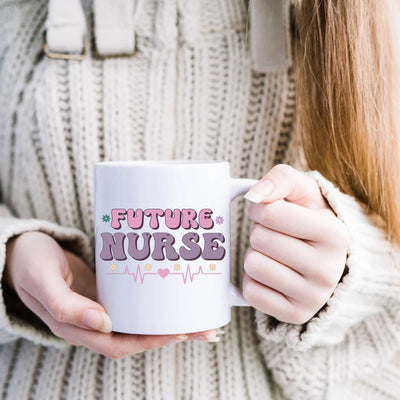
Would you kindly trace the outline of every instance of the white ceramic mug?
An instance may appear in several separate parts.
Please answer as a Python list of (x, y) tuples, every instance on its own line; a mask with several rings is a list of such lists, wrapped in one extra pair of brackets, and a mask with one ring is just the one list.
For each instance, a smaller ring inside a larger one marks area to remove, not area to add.
[(96, 272), (98, 299), (112, 319), (113, 331), (136, 334), (174, 334), (195, 332), (217, 328), (231, 322), (231, 306), (247, 305), (239, 291), (230, 281), (230, 202), (238, 195), (245, 192), (258, 181), (251, 179), (234, 179), (230, 177), (230, 167), (227, 161), (128, 161), (124, 162), (103, 162), (95, 165), (95, 226)]

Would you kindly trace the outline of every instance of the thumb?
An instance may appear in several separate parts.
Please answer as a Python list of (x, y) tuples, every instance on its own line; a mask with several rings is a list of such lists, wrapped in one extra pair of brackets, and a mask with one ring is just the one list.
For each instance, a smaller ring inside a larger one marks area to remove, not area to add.
[(112, 328), (112, 323), (103, 306), (91, 299), (75, 292), (70, 286), (68, 277), (74, 275), (74, 282), (80, 282), (71, 286), (78, 287), (80, 292), (95, 299), (95, 281), (93, 272), (79, 259), (80, 263), (76, 262), (77, 256), (66, 255), (65, 261), (68, 265), (62, 265), (62, 261), (58, 262), (53, 260), (53, 263), (59, 263), (59, 265), (50, 265), (44, 266), (44, 272), (31, 289), (30, 294), (38, 300), (54, 319), (59, 322), (71, 324), (82, 328), (98, 330), (107, 333), (111, 332)]
[(255, 203), (263, 202), (268, 203), (278, 200), (284, 199), (287, 201), (307, 208), (314, 209), (328, 208), (326, 202), (321, 193), (318, 185), (313, 178), (285, 164), (280, 164), (275, 166), (256, 184), (246, 193), (245, 198)]
[(75, 292), (83, 296), (96, 301), (97, 297), (96, 278), (94, 273), (85, 263), (82, 259), (73, 253), (67, 250), (63, 249), (66, 258), (69, 266), (68, 277), (71, 273), (71, 278), (66, 280), (70, 288)]

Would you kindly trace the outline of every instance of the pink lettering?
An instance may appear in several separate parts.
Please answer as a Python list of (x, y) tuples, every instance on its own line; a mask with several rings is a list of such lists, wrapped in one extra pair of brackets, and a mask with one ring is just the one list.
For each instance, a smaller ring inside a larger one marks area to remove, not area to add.
[(126, 209), (112, 209), (111, 213), (112, 217), (112, 220), (111, 224), (112, 228), (116, 229), (120, 229), (121, 227), (120, 219), (121, 220), (125, 220)]
[(146, 209), (144, 212), (145, 215), (149, 217), (150, 217), (150, 222), (149, 224), (152, 229), (158, 229), (159, 227), (159, 225), (158, 216), (162, 216), (164, 215), (164, 211), (160, 209)]

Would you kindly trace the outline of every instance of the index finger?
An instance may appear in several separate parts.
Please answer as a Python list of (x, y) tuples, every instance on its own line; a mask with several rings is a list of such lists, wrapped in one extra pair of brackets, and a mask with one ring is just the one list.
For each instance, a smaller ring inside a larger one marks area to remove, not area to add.
[(95, 352), (109, 357), (115, 359), (121, 358), (131, 354), (139, 353), (150, 349), (163, 346), (167, 344), (180, 342), (188, 339), (188, 335), (136, 335), (117, 333), (113, 333), (109, 334), (85, 329), (55, 320), (49, 312), (44, 308), (42, 304), (27, 293), (25, 293), (25, 298), (33, 312), (42, 319), (55, 335), (75, 345), (84, 346)]
[(249, 216), (251, 220), (275, 231), (297, 238), (309, 241), (329, 241), (333, 235), (333, 229), (332, 222), (333, 214), (322, 211), (312, 210), (284, 200), (277, 200), (267, 204), (264, 203), (252, 204), (249, 210)]
[(321, 193), (318, 185), (313, 178), (285, 164), (280, 164), (273, 167), (258, 183), (254, 185), (244, 197), (255, 203), (263, 202), (268, 203), (276, 200), (280, 200), (284, 199), (300, 206), (312, 209), (325, 209), (329, 208)]
[(114, 359), (119, 359), (127, 356), (167, 345), (186, 341), (197, 337), (198, 333), (189, 334), (167, 335), (146, 335), (128, 334), (112, 332), (111, 334), (106, 334), (94, 331), (89, 331), (70, 325), (65, 325), (65, 334), (79, 337), (80, 342), (86, 347), (98, 353)]
[(119, 359), (132, 354), (136, 354), (144, 351), (187, 340), (189, 336), (184, 335), (136, 335), (120, 333), (114, 333), (108, 334), (95, 331), (90, 331), (77, 327), (71, 325), (65, 324), (63, 329), (66, 340), (71, 336), (76, 340), (78, 339), (80, 344), (88, 348), (93, 351), (114, 359)]

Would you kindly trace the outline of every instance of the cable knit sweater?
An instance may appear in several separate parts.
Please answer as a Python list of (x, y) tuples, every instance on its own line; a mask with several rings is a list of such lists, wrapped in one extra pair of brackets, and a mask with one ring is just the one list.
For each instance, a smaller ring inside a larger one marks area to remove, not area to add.
[[(291, 134), (295, 95), (292, 68), (263, 74), (252, 70), (246, 38), (247, 6), (243, 0), (146, 0), (136, 28), (137, 52), (133, 57), (101, 60), (89, 56), (83, 61), (50, 60), (42, 53), (42, 35), (47, 9), (46, 0), (0, 0), (0, 172), (1, 194), (0, 221), (0, 272), (4, 269), (6, 241), (14, 235), (31, 230), (43, 231), (74, 251), (93, 268), (93, 163), (104, 160), (169, 159), (223, 159), (231, 162), (232, 176), (260, 178), (276, 163), (298, 164)], [(81, 347), (75, 347), (56, 337), (23, 308), (14, 294), (2, 284), (0, 299), (0, 398), (13, 400), (34, 399), (208, 399), (352, 399), (400, 399), (400, 277), (399, 250), (387, 241), (377, 222), (352, 198), (342, 193), (317, 172), (312, 172), (329, 204), (349, 230), (350, 243), (346, 272), (325, 307), (307, 323), (301, 326), (282, 323), (251, 308), (232, 309), (232, 319), (220, 343), (185, 342), (149, 351), (120, 360), (112, 360)], [(250, 222), (245, 201), (238, 199), (233, 202), (232, 225), (232, 280), (240, 285), (244, 253), (248, 245)], [(86, 18), (91, 19), (91, 3), (85, 4)]]

